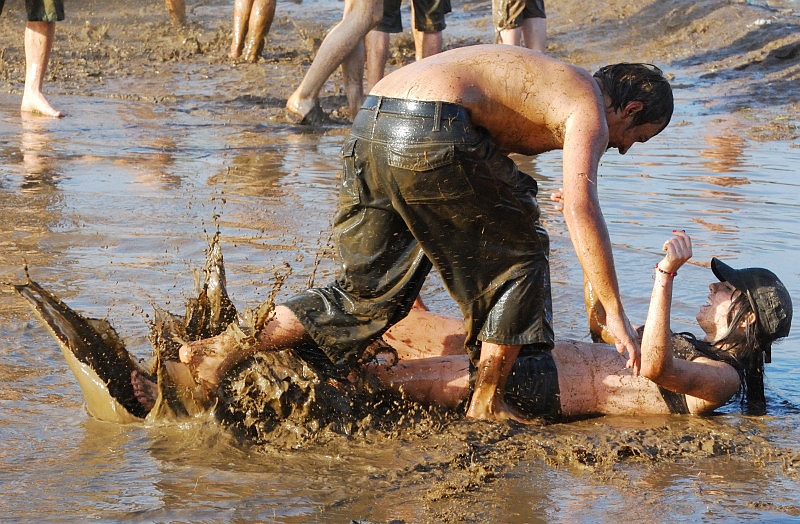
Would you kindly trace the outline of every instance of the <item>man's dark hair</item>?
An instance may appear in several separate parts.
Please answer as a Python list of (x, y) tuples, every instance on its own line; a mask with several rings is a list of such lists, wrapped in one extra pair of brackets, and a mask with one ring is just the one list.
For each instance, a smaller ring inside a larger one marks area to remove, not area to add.
[(593, 76), (598, 79), (605, 94), (610, 97), (611, 108), (616, 110), (622, 109), (629, 103), (635, 101), (643, 102), (643, 109), (634, 116), (633, 126), (653, 123), (662, 125), (662, 129), (667, 126), (671, 118), (674, 107), (672, 91), (669, 83), (659, 68), (651, 64), (635, 63), (620, 63), (605, 66), (598, 70)]

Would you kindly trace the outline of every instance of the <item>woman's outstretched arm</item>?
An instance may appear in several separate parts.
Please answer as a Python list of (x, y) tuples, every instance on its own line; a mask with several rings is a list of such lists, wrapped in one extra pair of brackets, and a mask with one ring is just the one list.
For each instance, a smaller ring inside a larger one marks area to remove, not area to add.
[(655, 280), (641, 345), (642, 355), (641, 375), (669, 390), (687, 395), (687, 403), (694, 414), (710, 411), (727, 402), (739, 388), (739, 378), (735, 368), (725, 363), (701, 357), (690, 361), (674, 358), (670, 325), (671, 305), (674, 280), (678, 271), (692, 256), (691, 238), (684, 231), (675, 231), (674, 236), (665, 242), (663, 248), (666, 253), (664, 257), (655, 267)]

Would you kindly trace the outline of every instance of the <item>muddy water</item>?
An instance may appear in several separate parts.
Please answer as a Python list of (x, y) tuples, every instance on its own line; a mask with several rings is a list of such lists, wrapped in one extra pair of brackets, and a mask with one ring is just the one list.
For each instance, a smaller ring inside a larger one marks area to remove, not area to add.
[[(537, 522), (773, 520), (800, 518), (800, 435), (796, 422), (800, 409), (798, 331), (775, 349), (767, 377), (768, 417), (741, 416), (734, 405), (708, 420), (685, 417), (613, 417), (535, 428), (431, 420), (367, 434), (330, 436), (299, 451), (242, 448), (207, 420), (165, 427), (121, 426), (94, 421), (83, 412), (81, 394), (54, 341), (7, 285), (0, 290), (0, 515), (11, 521), (97, 521), (290, 522), (406, 521)], [(25, 262), (33, 276), (76, 309), (91, 316), (109, 318), (137, 357), (148, 357), (147, 321), (154, 305), (178, 312), (193, 289), (193, 272), (203, 266), (206, 235), (221, 230), (230, 294), (238, 307), (256, 306), (272, 292), (275, 273), (291, 272), (281, 296), (331, 278), (329, 222), (334, 207), (344, 126), (313, 134), (274, 118), (269, 98), (257, 108), (246, 96), (217, 99), (210, 95), (232, 80), (210, 73), (168, 102), (75, 95), (57, 97), (60, 107), (73, 116), (61, 120), (19, 119), (17, 95), (0, 94), (0, 282), (21, 281)], [(727, 113), (711, 105), (715, 88), (677, 73), (677, 114), (663, 135), (621, 157), (610, 151), (601, 164), (600, 193), (612, 237), (625, 302), (633, 321), (644, 319), (658, 247), (673, 228), (687, 229), (693, 236), (698, 263), (716, 255), (736, 265), (764, 265), (780, 275), (794, 296), (800, 291), (800, 274), (795, 255), (800, 249), (800, 207), (796, 199), (800, 144), (795, 140), (764, 140), (765, 133), (751, 134), (757, 115), (747, 111)], [(551, 232), (556, 331), (560, 336), (586, 339), (579, 273), (561, 218), (543, 201), (544, 214)], [(675, 300), (676, 329), (690, 329), (712, 274), (700, 264), (681, 270)], [(538, 180), (544, 196), (559, 185), (559, 154), (545, 154), (535, 159), (517, 158), (523, 169)], [(454, 313), (453, 305), (434, 276), (423, 291), (432, 309)], [(148, 83), (122, 79), (111, 89), (147, 93)], [(193, 78), (191, 69), (172, 69), (177, 78)], [(780, 129), (781, 119), (763, 122)]]

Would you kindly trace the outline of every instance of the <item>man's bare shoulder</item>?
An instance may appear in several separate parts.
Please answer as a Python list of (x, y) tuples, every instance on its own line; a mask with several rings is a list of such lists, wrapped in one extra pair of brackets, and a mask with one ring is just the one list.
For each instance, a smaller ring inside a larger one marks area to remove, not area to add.
[(452, 49), (402, 67), (388, 75), (373, 87), (372, 93), (377, 95), (420, 100), (438, 100), (469, 104), (479, 98), (502, 98), (537, 91), (563, 83), (578, 84), (591, 82), (591, 75), (585, 70), (523, 47), (498, 44), (482, 44)]
[(602, 96), (590, 73), (580, 68), (519, 46), (485, 44), (450, 50), (414, 63), (397, 70), (378, 83), (371, 92), (375, 95), (407, 99), (450, 102), (459, 104), (467, 109), (474, 124), (487, 129), (501, 150), (529, 155), (562, 148), (567, 120), (577, 114), (586, 116), (599, 127), (603, 111)]

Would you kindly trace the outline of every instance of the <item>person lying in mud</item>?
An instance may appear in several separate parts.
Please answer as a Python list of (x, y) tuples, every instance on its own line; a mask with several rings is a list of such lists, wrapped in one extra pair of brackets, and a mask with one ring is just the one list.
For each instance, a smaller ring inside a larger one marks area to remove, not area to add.
[[(763, 375), (765, 362), (770, 362), (772, 342), (789, 334), (792, 316), (792, 301), (784, 285), (771, 271), (761, 268), (734, 269), (714, 257), (710, 267), (719, 281), (709, 285), (708, 302), (699, 308), (696, 319), (704, 335), (701, 340), (688, 333), (674, 334), (670, 329), (670, 313), (673, 285), (678, 271), (692, 256), (691, 238), (685, 232), (677, 231), (662, 245), (667, 254), (654, 268), (655, 280), (646, 322), (638, 331), (641, 335), (641, 376), (635, 376), (625, 369), (625, 359), (608, 344), (558, 340), (552, 351), (521, 357), (515, 363), (505, 387), (505, 401), (528, 416), (557, 419), (604, 414), (625, 414), (708, 413), (724, 405), (740, 392), (747, 413), (760, 414), (765, 410)], [(432, 403), (454, 409), (466, 402), (470, 394), (470, 363), (460, 350), (464, 335), (460, 320), (422, 311), (414, 311), (384, 336), (384, 340), (398, 353), (397, 363), (373, 364), (368, 367), (386, 385), (413, 400)]]
[[(668, 125), (674, 108), (671, 88), (662, 71), (653, 65), (624, 63), (606, 66), (593, 73), (521, 47), (502, 45), (472, 45), (443, 52), (398, 69), (377, 83), (360, 109), (342, 149), (343, 173), (333, 235), (341, 268), (334, 283), (302, 292), (276, 305), (274, 317), (258, 334), (260, 350), (314, 345), (315, 356), (346, 375), (358, 363), (367, 347), (408, 314), (429, 272), (435, 267), (462, 313), (468, 334), (464, 348), (479, 371), (467, 413), (469, 418), (495, 420), (518, 417), (502, 401), (503, 384), (520, 350), (547, 350), (554, 346), (547, 233), (541, 222), (535, 179), (520, 171), (509, 153), (532, 155), (562, 149), (564, 218), (582, 269), (606, 313), (606, 326), (619, 352), (628, 352), (627, 365), (637, 372), (639, 347), (621, 300), (610, 240), (597, 193), (599, 159), (611, 147), (625, 154), (634, 144), (652, 139)], [(216, 387), (225, 370), (247, 356), (224, 334), (214, 339), (193, 342), (180, 350), (181, 361), (192, 366), (199, 378)]]
[[(563, 340), (556, 341), (553, 349), (525, 355), (516, 360), (505, 387), (504, 400), (526, 419), (565, 420), (594, 415), (613, 414), (704, 414), (720, 408), (739, 393), (748, 414), (762, 414), (765, 409), (763, 376), (765, 363), (770, 361), (772, 343), (789, 334), (792, 317), (792, 301), (784, 285), (771, 271), (761, 268), (734, 269), (714, 257), (710, 267), (719, 281), (709, 284), (708, 302), (695, 315), (704, 337), (700, 340), (688, 333), (673, 334), (669, 326), (673, 285), (679, 269), (692, 257), (691, 239), (684, 231), (676, 231), (663, 245), (665, 256), (654, 267), (655, 280), (645, 325), (638, 330), (641, 344), (641, 376), (626, 369), (626, 358), (608, 344)], [(461, 319), (442, 316), (416, 306), (407, 317), (392, 327), (372, 349), (379, 357), (359, 368), (368, 376), (377, 377), (384, 387), (404, 395), (406, 399), (452, 410), (463, 410), (472, 392), (471, 378), (475, 371), (462, 349), (466, 334)], [(138, 398), (149, 409), (157, 392), (155, 383), (135, 374), (132, 381)]]

